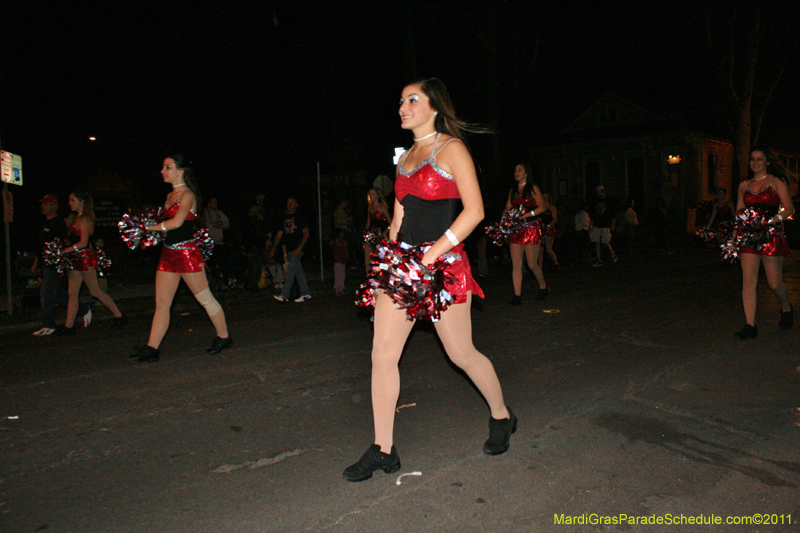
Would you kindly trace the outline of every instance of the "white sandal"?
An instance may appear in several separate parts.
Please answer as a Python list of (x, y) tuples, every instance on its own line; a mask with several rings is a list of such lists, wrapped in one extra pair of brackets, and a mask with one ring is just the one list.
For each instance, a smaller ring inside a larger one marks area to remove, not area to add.
[(34, 336), (48, 336), (53, 334), (56, 330), (53, 328), (47, 328), (45, 327), (33, 333)]

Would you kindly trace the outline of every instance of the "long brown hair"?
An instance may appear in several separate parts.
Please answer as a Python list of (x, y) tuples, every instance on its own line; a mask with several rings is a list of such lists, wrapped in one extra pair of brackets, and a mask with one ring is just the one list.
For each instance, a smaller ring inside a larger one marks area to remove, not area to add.
[(526, 183), (524, 187), (522, 192), (520, 193), (516, 184), (511, 190), (512, 197), (517, 198), (521, 197), (524, 198), (533, 198), (533, 188), (535, 184), (533, 177), (531, 168), (529, 164), (525, 163), (518, 163), (519, 166), (522, 166), (525, 171), (526, 175)]
[[(765, 145), (754, 145), (749, 152), (750, 157), (756, 151), (763, 152), (768, 164), (767, 172), (783, 181), (788, 185), (789, 180), (787, 171), (774, 152), (771, 148)], [(748, 167), (748, 179), (752, 179), (754, 175), (752, 169)]]
[(478, 133), (493, 133), (492, 129), (463, 121), (456, 116), (454, 106), (447, 89), (444, 83), (437, 78), (427, 78), (414, 81), (408, 85), (417, 84), (429, 99), (430, 107), (438, 112), (435, 121), (435, 125), (436, 131), (450, 135), (465, 143), (465, 132)]
[(87, 218), (93, 227), (95, 224), (95, 216), (93, 206), (93, 200), (90, 194), (84, 190), (79, 189), (72, 192), (75, 198), (83, 202), (83, 207), (81, 213), (77, 216), (76, 222), (82, 218)]

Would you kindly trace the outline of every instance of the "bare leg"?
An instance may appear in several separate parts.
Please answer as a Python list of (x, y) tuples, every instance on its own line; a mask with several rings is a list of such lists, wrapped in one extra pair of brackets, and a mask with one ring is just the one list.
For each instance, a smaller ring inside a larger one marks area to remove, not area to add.
[(545, 240), (545, 244), (546, 252), (556, 267), (559, 266), (558, 259), (556, 255), (553, 250), (553, 248), (555, 237), (547, 237)]
[(180, 274), (162, 271), (156, 271), (155, 290), (156, 305), (151, 327), (151, 331), (147, 345), (157, 350), (169, 327), (170, 319), (170, 310), (174, 296), (179, 285), (181, 278)]
[[(224, 312), (214, 298), (212, 305), (206, 309), (210, 319), (215, 328), (217, 336), (224, 339), (229, 336)], [(185, 273), (181, 274), (181, 278), (185, 281), (192, 294), (196, 297), (204, 291), (209, 289), (206, 276), (204, 270), (203, 272)], [(202, 300), (200, 303), (203, 304)]]
[(743, 277), (743, 282), (742, 297), (746, 321), (748, 325), (755, 326), (755, 321), (757, 297), (757, 286), (759, 270), (761, 262), (761, 256), (756, 254), (744, 253), (740, 255)]
[(763, 256), (762, 259), (767, 280), (770, 286), (781, 304), (781, 310), (788, 313), (791, 309), (788, 290), (782, 278), (783, 257), (773, 257)]
[(91, 296), (97, 299), (106, 307), (111, 311), (114, 317), (118, 318), (122, 316), (122, 314), (111, 297), (100, 289), (98, 279), (96, 273), (96, 269), (90, 268), (89, 270), (80, 272), (82, 278), (90, 292)]
[(515, 296), (521, 296), (521, 288), (523, 276), (523, 263), (524, 245), (514, 243), (510, 243), (510, 253), (512, 261), (512, 281)]
[(67, 314), (65, 323), (65, 327), (72, 328), (74, 324), (77, 315), (80, 290), (83, 280), (80, 272), (75, 270), (70, 270), (68, 274), (68, 299)]
[(524, 248), (527, 261), (529, 267), (533, 273), (540, 289), (545, 289), (547, 288), (542, 269), (540, 266), (538, 261), (541, 254), (541, 244), (536, 244), (532, 245), (525, 245)]
[(400, 388), (399, 361), (407, 338), (413, 326), (413, 322), (406, 319), (405, 311), (396, 308), (389, 296), (380, 290), (376, 299), (372, 356), (372, 401), (375, 436), (374, 443), (380, 445), (382, 453), (390, 453), (393, 445), (393, 433), (394, 417)]
[(435, 323), (436, 330), (450, 359), (466, 373), (484, 397), (490, 408), (492, 417), (496, 419), (504, 419), (510, 416), (505, 404), (499, 380), (492, 364), (488, 358), (476, 350), (472, 341), (471, 316), (471, 294), (469, 294), (466, 303), (453, 305), (444, 312), (439, 322)]

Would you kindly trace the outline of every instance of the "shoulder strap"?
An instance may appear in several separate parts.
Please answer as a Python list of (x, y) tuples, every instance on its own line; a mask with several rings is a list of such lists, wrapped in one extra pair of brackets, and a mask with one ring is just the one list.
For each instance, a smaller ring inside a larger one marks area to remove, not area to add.
[(445, 148), (449, 143), (454, 141), (458, 142), (462, 142), (458, 139), (454, 138), (452, 138), (448, 140), (437, 150), (436, 149), (436, 142), (438, 142), (439, 136), (437, 135), (436, 141), (434, 144), (434, 150), (432, 150), (431, 158), (432, 157), (433, 158)]

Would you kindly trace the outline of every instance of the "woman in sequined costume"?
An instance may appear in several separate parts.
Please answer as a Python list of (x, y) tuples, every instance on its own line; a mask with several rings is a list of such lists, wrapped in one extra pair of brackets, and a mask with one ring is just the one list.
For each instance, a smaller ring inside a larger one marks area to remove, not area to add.
[[(483, 203), (473, 160), (463, 141), (464, 131), (482, 131), (457, 119), (447, 90), (441, 81), (431, 77), (403, 88), (399, 111), (402, 128), (413, 132), (414, 144), (405, 154), (397, 168), (394, 212), (389, 237), (413, 245), (432, 243), (423, 256), (423, 264), (431, 264), (444, 254), (453, 254), (450, 272), (457, 278), (447, 286), (456, 302), (444, 311), (434, 326), (450, 359), (466, 373), (484, 397), (491, 411), (490, 436), (484, 445), (484, 452), (493, 455), (504, 453), (508, 449), (510, 436), (516, 430), (516, 418), (506, 406), (500, 384), (492, 363), (473, 346), (471, 330), (471, 302), (473, 294), (482, 297), (483, 293), (473, 278), (461, 243), (484, 218)], [(370, 477), (375, 470), (394, 472), (400, 468), (400, 460), (393, 443), (394, 416), (400, 389), (399, 359), (413, 324), (385, 292), (379, 291), (375, 304), (372, 358), (372, 399), (375, 440), (360, 460), (343, 471), (347, 481), (361, 481)]]
[(232, 345), (233, 341), (229, 335), (224, 312), (210, 291), (205, 270), (205, 262), (194, 235), (195, 231), (192, 222), (196, 218), (197, 202), (190, 163), (179, 153), (164, 159), (161, 175), (164, 181), (173, 187), (165, 204), (165, 221), (160, 224), (145, 227), (149, 231), (162, 231), (166, 233), (155, 281), (156, 306), (147, 345), (130, 357), (141, 362), (156, 362), (159, 358), (159, 347), (169, 327), (171, 305), (181, 279), (206, 311), (216, 331), (212, 344), (206, 351), (215, 354)]
[(754, 146), (750, 152), (750, 168), (753, 176), (748, 180), (743, 180), (738, 189), (737, 211), (750, 207), (756, 207), (771, 215), (770, 224), (778, 224), (779, 228), (773, 238), (759, 250), (747, 248), (741, 250), (740, 257), (743, 275), (743, 284), (742, 297), (746, 321), (744, 327), (735, 334), (738, 338), (745, 339), (757, 337), (756, 319), (757, 287), (760, 265), (763, 264), (768, 283), (781, 304), (779, 327), (783, 329), (791, 328), (793, 321), (793, 308), (789, 300), (788, 290), (782, 279), (783, 258), (791, 253), (783, 229), (782, 221), (794, 213), (794, 207), (788, 190), (786, 172), (771, 149), (763, 146)]
[(113, 313), (113, 320), (112, 327), (116, 329), (126, 324), (126, 319), (119, 310), (111, 297), (100, 289), (97, 274), (97, 263), (94, 251), (91, 246), (89, 240), (95, 229), (95, 220), (92, 197), (84, 191), (76, 190), (69, 197), (69, 205), (71, 210), (78, 213), (75, 224), (70, 227), (69, 233), (79, 240), (73, 245), (62, 249), (62, 253), (66, 254), (73, 266), (68, 275), (68, 292), (69, 296), (65, 326), (60, 334), (71, 334), (75, 332), (74, 324), (78, 310), (81, 285), (85, 283), (90, 292), (91, 296), (97, 299)]
[(506, 205), (506, 209), (522, 206), (526, 208), (523, 218), (528, 220), (524, 228), (510, 236), (510, 251), (512, 262), (512, 280), (514, 295), (509, 302), (510, 305), (522, 305), (521, 295), (523, 275), (523, 261), (526, 260), (537, 281), (539, 289), (535, 300), (544, 300), (549, 293), (539, 260), (543, 238), (539, 217), (548, 209), (541, 191), (533, 181), (531, 169), (527, 164), (519, 164), (515, 167), (514, 176), (517, 185), (510, 190)]
[[(366, 225), (366, 232), (377, 232), (384, 237), (388, 237), (388, 233), (389, 223), (391, 219), (387, 202), (381, 192), (373, 188), (368, 191), (367, 197), (368, 205), (368, 213)], [(366, 273), (369, 274), (371, 270), (371, 262), (370, 260), (371, 248), (369, 244), (365, 242), (364, 249), (365, 257)]]

